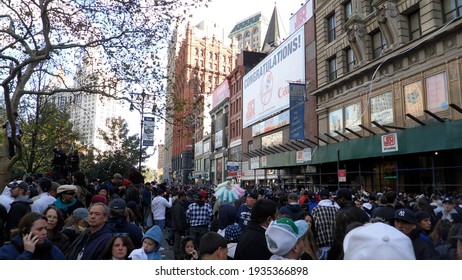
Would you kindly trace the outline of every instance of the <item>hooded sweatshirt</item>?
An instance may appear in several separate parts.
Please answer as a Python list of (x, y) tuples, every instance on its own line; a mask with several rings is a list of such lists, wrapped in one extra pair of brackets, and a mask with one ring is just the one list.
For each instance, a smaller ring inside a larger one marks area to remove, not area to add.
[(31, 204), (34, 202), (26, 195), (20, 195), (11, 203), (11, 207), (8, 213), (8, 214), (5, 231), (8, 233), (13, 229), (17, 228), (20, 220), (24, 215), (30, 212), (31, 212)]
[(163, 239), (163, 235), (162, 231), (159, 226), (155, 225), (149, 229), (144, 235), (142, 240), (144, 241), (145, 237), (153, 240), (157, 242), (158, 246), (154, 248), (154, 250), (150, 252), (145, 252), (143, 247), (133, 250), (129, 256), (132, 260), (162, 260), (162, 256), (160, 252), (160, 244), (162, 244)]

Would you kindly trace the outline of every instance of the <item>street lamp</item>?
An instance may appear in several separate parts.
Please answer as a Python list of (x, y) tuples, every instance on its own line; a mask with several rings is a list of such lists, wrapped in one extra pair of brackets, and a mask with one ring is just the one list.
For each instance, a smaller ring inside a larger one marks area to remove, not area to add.
[[(146, 94), (144, 90), (143, 89), (142, 93), (131, 93), (133, 99), (133, 95), (136, 95), (141, 96), (140, 110), (133, 105), (133, 102), (130, 106), (130, 111), (133, 111), (135, 109), (140, 112), (141, 117), (140, 124), (140, 136), (139, 157), (139, 161), (138, 170), (141, 174), (142, 170), (142, 147), (145, 146), (153, 146), (154, 144), (153, 138), (147, 145), (143, 145), (144, 139), (143, 141), (144, 123), (145, 119), (147, 121), (154, 122), (155, 117), (144, 117), (145, 112), (144, 111), (145, 99), (149, 99), (149, 95)], [(152, 114), (154, 114), (156, 110), (157, 107), (155, 102), (156, 100), (154, 95), (153, 98), (153, 103)], [(153, 130), (152, 132), (152, 133), (154, 137)]]

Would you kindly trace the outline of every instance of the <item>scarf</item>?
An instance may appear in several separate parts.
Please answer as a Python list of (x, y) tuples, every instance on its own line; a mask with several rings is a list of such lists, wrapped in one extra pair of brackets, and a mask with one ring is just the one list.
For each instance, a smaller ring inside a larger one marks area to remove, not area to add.
[(56, 199), (54, 205), (64, 212), (67, 212), (67, 210), (70, 206), (71, 207), (77, 203), (77, 199), (75, 197), (72, 202), (68, 204), (64, 204), (61, 199)]

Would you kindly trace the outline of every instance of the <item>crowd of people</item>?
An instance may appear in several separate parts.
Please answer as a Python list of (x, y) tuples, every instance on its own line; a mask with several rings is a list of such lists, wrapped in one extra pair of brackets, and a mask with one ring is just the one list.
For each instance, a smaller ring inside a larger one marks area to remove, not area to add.
[(76, 170), (68, 180), (55, 181), (48, 177), (26, 177), (11, 181), (0, 196), (0, 259), (48, 260), (53, 259), (82, 260), (164, 260), (161, 249), (166, 242), (173, 250), (173, 260), (285, 260), (330, 260), (391, 259), (448, 260), (462, 259), (462, 197), (431, 194), (398, 193), (392, 190), (381, 192), (354, 191), (348, 188), (341, 188), (335, 191), (324, 189), (263, 187), (244, 190), (238, 185), (228, 181), (218, 186), (179, 185), (151, 182), (144, 182), (144, 178), (134, 167), (124, 176), (116, 172), (108, 181), (88, 180), (83, 172)]

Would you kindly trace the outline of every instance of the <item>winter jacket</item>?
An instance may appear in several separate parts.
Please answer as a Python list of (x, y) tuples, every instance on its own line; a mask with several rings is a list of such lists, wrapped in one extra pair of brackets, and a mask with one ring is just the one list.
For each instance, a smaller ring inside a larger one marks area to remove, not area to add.
[(297, 203), (292, 203), (294, 204), (289, 204), (284, 206), (280, 208), (279, 213), (282, 215), (287, 215), (294, 221), (301, 219), (303, 219), (303, 213), (308, 213)]
[[(69, 260), (101, 260), (103, 251), (108, 241), (113, 235), (113, 233), (108, 225), (104, 225), (103, 227), (96, 232), (92, 234), (90, 229), (88, 229), (78, 237), (76, 239), (71, 245), (66, 254), (66, 258)], [(81, 256), (78, 255), (82, 252)]]
[(44, 244), (36, 246), (34, 253), (24, 250), (24, 245), (22, 237), (20, 234), (14, 236), (9, 244), (4, 246), (0, 248), (0, 260), (65, 260), (65, 256), (57, 246), (47, 239), (45, 239)]
[(125, 216), (118, 216), (114, 217), (110, 217), (108, 220), (108, 224), (111, 230), (115, 233), (127, 233), (132, 241), (135, 248), (138, 248), (142, 246), (142, 241), (143, 236), (142, 232), (140, 228), (134, 224), (128, 222)]
[(269, 260), (272, 255), (267, 246), (265, 234), (266, 229), (259, 225), (251, 221), (248, 225), (246, 230), (239, 239), (234, 257), (234, 259), (239, 260)]
[(428, 237), (427, 238), (423, 238), (420, 234), (418, 230), (413, 230), (409, 236), (412, 242), (414, 250), (415, 255), (417, 260), (435, 260), (442, 259), (442, 256), (436, 250)]
[(133, 260), (162, 260), (162, 256), (160, 252), (160, 244), (162, 244), (163, 239), (163, 235), (162, 231), (159, 226), (155, 225), (149, 229), (145, 234), (142, 239), (148, 238), (153, 240), (157, 242), (158, 246), (155, 247), (153, 251), (149, 252), (145, 252), (143, 248), (136, 249), (132, 251), (132, 253), (128, 256)]
[(235, 224), (236, 220), (237, 209), (234, 205), (230, 204), (224, 204), (219, 206), (218, 215), (218, 226), (220, 230), (223, 230), (229, 225)]
[(5, 230), (8, 233), (12, 230), (18, 227), (19, 222), (24, 215), (30, 212), (31, 212), (31, 206), (33, 202), (33, 201), (26, 196), (25, 195), (23, 196), (19, 196), (11, 203), (11, 207), (9, 212), (8, 213)]
[(172, 211), (172, 230), (175, 232), (180, 232), (181, 234), (185, 234), (186, 226), (187, 228), (186, 215), (186, 209), (182, 202), (178, 199), (177, 199), (173, 202)]

